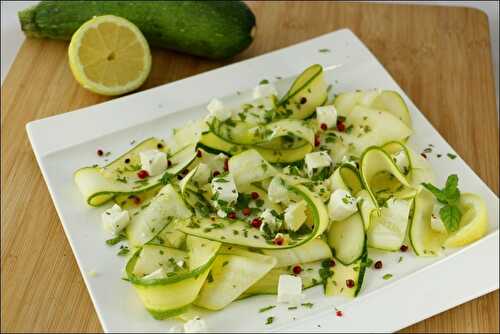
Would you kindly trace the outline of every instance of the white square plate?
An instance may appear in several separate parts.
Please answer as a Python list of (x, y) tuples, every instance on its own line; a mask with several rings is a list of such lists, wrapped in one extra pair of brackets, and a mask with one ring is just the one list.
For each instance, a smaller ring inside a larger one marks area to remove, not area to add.
[[(349, 300), (338, 297), (324, 297), (321, 286), (306, 290), (307, 300), (315, 305), (311, 308), (300, 307), (294, 311), (287, 310), (285, 305), (260, 314), (259, 308), (275, 304), (275, 296), (258, 296), (234, 303), (222, 311), (203, 315), (211, 331), (340, 331), (394, 331), (499, 288), (499, 275), (498, 198), (470, 168), (459, 157), (451, 161), (445, 155), (454, 151), (418, 110), (378, 61), (350, 30), (340, 30), (299, 44), (159, 87), (72, 112), (32, 122), (27, 125), (29, 138), (56, 208), (105, 332), (128, 331), (165, 332), (174, 324), (174, 320), (156, 321), (146, 312), (131, 286), (120, 279), (124, 259), (116, 256), (117, 248), (108, 246), (103, 242), (107, 237), (101, 227), (99, 215), (102, 210), (90, 209), (85, 203), (73, 181), (73, 172), (81, 166), (104, 162), (104, 158), (98, 158), (95, 152), (98, 147), (111, 152), (110, 160), (129, 149), (131, 140), (139, 141), (151, 136), (167, 137), (173, 129), (206, 113), (204, 106), (213, 97), (220, 97), (236, 103), (247, 97), (249, 90), (264, 78), (274, 82), (282, 94), (297, 74), (313, 63), (324, 65), (326, 81), (334, 86), (330, 93), (360, 89), (380, 88), (396, 90), (404, 97), (410, 109), (415, 131), (410, 145), (419, 153), (432, 142), (435, 152), (443, 153), (443, 157), (437, 158), (435, 153), (429, 154), (429, 159), (435, 170), (437, 184), (443, 184), (449, 174), (458, 173), (462, 190), (480, 194), (487, 202), (491, 227), (488, 235), (478, 242), (440, 258), (419, 258), (409, 253), (377, 253), (370, 251), (370, 258), (384, 260), (384, 270), (367, 270), (363, 288), (358, 298)], [(264, 325), (267, 316), (276, 316), (273, 325)], [(386, 273), (393, 273), (393, 279), (385, 281), (381, 278)], [(335, 307), (343, 311), (344, 317), (335, 317)], [(318, 52), (326, 47), (332, 52)]]

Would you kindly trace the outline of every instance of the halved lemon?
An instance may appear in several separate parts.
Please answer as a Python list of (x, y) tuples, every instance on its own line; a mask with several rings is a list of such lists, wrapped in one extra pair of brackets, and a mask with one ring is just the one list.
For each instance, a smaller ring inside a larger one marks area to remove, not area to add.
[(131, 22), (123, 18), (111, 15), (106, 15), (93, 18), (82, 25), (73, 35), (68, 50), (70, 67), (75, 78), (82, 86), (93, 92), (104, 95), (120, 95), (134, 90), (141, 86), (148, 77), (151, 67), (151, 56), (148, 44), (140, 30)]
[(485, 235), (488, 230), (488, 218), (487, 209), (484, 201), (480, 196), (469, 193), (463, 193), (460, 197), (459, 207), (462, 213), (462, 217), (460, 221), (460, 225), (458, 230), (450, 235), (444, 242), (444, 246), (449, 247), (460, 247), (476, 241)]

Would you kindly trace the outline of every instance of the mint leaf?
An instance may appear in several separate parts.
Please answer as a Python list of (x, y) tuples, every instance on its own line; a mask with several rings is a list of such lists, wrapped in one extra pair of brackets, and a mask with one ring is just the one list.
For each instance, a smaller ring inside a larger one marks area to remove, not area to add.
[(458, 184), (458, 177), (456, 174), (452, 174), (448, 176), (445, 187), (445, 192), (449, 191), (450, 190), (456, 189)]
[(458, 188), (458, 176), (455, 174), (453, 174), (448, 176), (445, 187), (442, 190), (433, 185), (429, 183), (421, 183), (425, 188), (434, 194), (438, 201), (444, 204), (453, 205), (457, 204), (459, 200), (460, 196), (460, 192)]
[(423, 186), (432, 193), (434, 194), (434, 195), (438, 200), (438, 201), (444, 203), (442, 204), (447, 204), (446, 195), (445, 193), (438, 188), (433, 185), (429, 183), (422, 183)]
[(453, 175), (448, 176), (445, 187), (443, 190), (446, 196), (448, 204), (452, 205), (457, 203), (460, 197), (460, 192), (458, 188), (457, 189), (458, 181), (458, 176), (455, 174), (451, 174)]
[(446, 228), (449, 232), (453, 232), (457, 231), (459, 227), (459, 223), (462, 215), (458, 207), (454, 205), (447, 205), (443, 207), (442, 207), (439, 212), (441, 218)]

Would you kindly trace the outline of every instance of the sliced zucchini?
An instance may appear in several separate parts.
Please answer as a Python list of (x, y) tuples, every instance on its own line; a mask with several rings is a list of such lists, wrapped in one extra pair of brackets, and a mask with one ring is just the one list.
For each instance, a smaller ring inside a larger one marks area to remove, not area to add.
[(182, 197), (187, 204), (195, 211), (196, 215), (206, 216), (212, 211), (211, 206), (207, 199), (205, 198), (203, 193), (199, 186), (194, 183), (196, 182), (192, 179), (198, 170), (198, 166), (194, 167), (179, 183), (180, 188)]
[(217, 136), (213, 132), (208, 132), (202, 135), (199, 146), (214, 152), (223, 152), (230, 155), (234, 155), (250, 149), (255, 149), (263, 156), (265, 160), (271, 163), (287, 163), (302, 160), (306, 154), (312, 151), (313, 145), (306, 143), (302, 146), (286, 149), (278, 149), (247, 145), (239, 145), (228, 142)]
[(359, 157), (365, 149), (373, 145), (380, 146), (392, 141), (404, 141), (412, 134), (412, 130), (396, 117), (389, 113), (383, 111), (362, 106), (356, 106), (350, 113), (345, 122), (346, 130), (343, 132), (335, 132), (349, 148), (349, 154)]
[(288, 249), (272, 250), (265, 249), (261, 251), (265, 254), (273, 257), (277, 260), (276, 267), (284, 267), (301, 263), (306, 263), (321, 260), (332, 257), (332, 252), (329, 246), (324, 240), (318, 238), (307, 242), (297, 247)]
[[(133, 274), (137, 277), (142, 278), (160, 268), (164, 269), (166, 273), (174, 271), (174, 269), (181, 269), (179, 268), (172, 268), (173, 266), (172, 261), (176, 264), (180, 261), (187, 262), (189, 252), (162, 245), (154, 245), (144, 245), (141, 251), (136, 255), (138, 257), (133, 269)], [(170, 260), (171, 257), (174, 261)]]
[[(222, 122), (215, 118), (209, 124), (210, 131), (224, 140), (233, 144), (246, 145), (262, 145), (268, 143), (281, 137), (287, 136), (291, 139), (301, 139), (311, 144), (314, 144), (314, 131), (306, 121), (294, 119), (288, 119), (278, 120), (271, 123), (256, 126), (246, 122), (240, 122), (228, 121)], [(284, 146), (282, 148), (288, 148)]]
[(395, 91), (367, 90), (369, 91), (359, 91), (342, 93), (338, 95), (334, 101), (334, 104), (340, 116), (348, 116), (356, 105), (360, 105), (386, 111), (386, 112), (390, 113), (399, 119), (409, 127), (411, 128), (411, 117), (407, 106), (400, 94)]
[(337, 262), (335, 266), (329, 270), (333, 271), (333, 275), (327, 278), (325, 285), (325, 296), (334, 296), (339, 295), (349, 297), (356, 297), (361, 290), (366, 268), (367, 252), (365, 251), (362, 257), (353, 263), (347, 266)]
[(304, 290), (311, 287), (319, 285), (323, 282), (319, 271), (322, 269), (321, 261), (317, 261), (315, 262), (299, 264), (302, 270), (299, 274), (293, 273), (293, 266), (283, 267), (278, 267), (273, 269), (257, 282), (249, 288), (238, 298), (241, 299), (255, 295), (268, 294), (277, 294), (277, 290), (280, 276), (284, 274), (291, 275), (296, 275), (302, 279), (302, 289)]
[(488, 211), (484, 199), (475, 194), (469, 193), (462, 193), (458, 204), (461, 212), (462, 212), (462, 217), (459, 223), (459, 228), (456, 232), (452, 232), (444, 242), (444, 247), (460, 247), (471, 243), (483, 237), (488, 231), (489, 226)]
[(377, 215), (376, 211), (372, 211), (370, 225), (367, 234), (367, 242), (369, 247), (390, 251), (394, 251), (399, 250), (405, 239), (409, 220), (410, 210), (414, 199), (405, 200), (392, 198), (386, 201), (385, 206), (380, 209), (380, 215)]
[(199, 141), (203, 133), (208, 131), (208, 126), (204, 120), (200, 119), (200, 120), (188, 122), (185, 126), (173, 130), (173, 133), (167, 141), (170, 147), (172, 152), (176, 152), (182, 150), (185, 146), (196, 145)]
[(421, 187), (414, 200), (414, 210), (409, 231), (409, 238), (415, 254), (419, 256), (435, 256), (440, 254), (442, 250), (441, 247), (448, 234), (434, 231), (431, 227), (431, 217), (436, 200), (433, 195), (429, 191), (422, 187)]
[(344, 163), (339, 166), (330, 177), (328, 181), (330, 188), (333, 191), (337, 189), (342, 189), (350, 191), (354, 196), (363, 189), (363, 184), (360, 176), (358, 171), (356, 167), (348, 163)]
[[(190, 236), (187, 240), (188, 252), (188, 270), (172, 271), (165, 278), (151, 279), (145, 279), (138, 276), (134, 273), (141, 254), (144, 248), (139, 249), (130, 259), (126, 266), (127, 280), (131, 282), (136, 290), (140, 298), (149, 312), (154, 318), (159, 320), (178, 315), (184, 312), (196, 298), (206, 278), (215, 259), (220, 243), (210, 241)], [(173, 250), (163, 246), (147, 246), (150, 247), (155, 247), (159, 255), (161, 250), (165, 255), (178, 254), (179, 250)]]
[[(137, 172), (140, 168), (140, 163), (139, 152), (157, 147), (161, 141), (155, 138), (151, 138), (141, 143), (121, 157), (112, 162), (110, 165), (103, 167), (85, 167), (80, 169), (75, 172), (74, 177), (75, 182), (89, 205), (94, 206), (102, 205), (117, 195), (124, 194), (130, 195), (150, 190), (167, 181), (168, 175), (175, 175), (189, 165), (196, 155), (195, 145), (188, 145), (168, 158), (173, 166), (165, 170), (165, 173), (145, 179), (141, 179), (137, 176)], [(124, 159), (130, 159), (130, 162), (126, 164)]]
[(373, 189), (373, 182), (375, 178), (383, 173), (394, 176), (394, 181), (398, 181), (405, 187), (411, 187), (405, 176), (396, 165), (390, 156), (380, 147), (373, 146), (367, 149), (362, 155), (360, 165), (360, 172), (364, 187), (369, 193), (373, 203), (377, 210), (379, 209), (379, 204), (374, 190)]
[(216, 218), (207, 218), (193, 217), (178, 228), (182, 231), (187, 234), (225, 243), (261, 249), (283, 249), (297, 247), (321, 235), (325, 230), (328, 224), (328, 214), (326, 208), (321, 199), (304, 186), (300, 185), (290, 185), (289, 190), (299, 196), (308, 203), (308, 210), (312, 218), (313, 223), (313, 227), (310, 233), (297, 235), (284, 235), (290, 241), (281, 245), (274, 244), (271, 240), (267, 240), (264, 235), (259, 229), (252, 228), (246, 221)]
[(312, 115), (315, 111), (316, 107), (325, 103), (328, 97), (327, 86), (324, 78), (323, 69), (321, 65), (316, 64), (309, 67), (300, 74), (293, 83), (288, 91), (279, 102), (277, 112), (281, 117), (297, 119), (305, 119)]
[(169, 247), (179, 249), (184, 245), (186, 238), (186, 234), (178, 230), (178, 226), (179, 222), (176, 218), (175, 220), (165, 226), (149, 243), (160, 244)]
[(211, 269), (210, 276), (203, 286), (194, 304), (211, 310), (218, 310), (224, 308), (239, 297), (242, 293), (268, 273), (276, 265), (276, 259), (269, 256), (253, 253), (251, 257), (236, 255), (218, 255)]
[(366, 189), (363, 189), (357, 194), (358, 206), (359, 211), (364, 225), (365, 231), (367, 231), (370, 225), (372, 212), (376, 209), (375, 205), (374, 205), (369, 193)]
[(169, 224), (176, 218), (185, 219), (189, 218), (192, 214), (190, 210), (185, 204), (181, 197), (170, 183), (168, 184), (160, 190), (160, 191), (150, 203), (150, 204), (131, 218), (131, 222), (127, 228), (127, 236), (129, 241), (132, 246), (140, 246), (152, 240), (157, 235)]
[(342, 221), (332, 221), (329, 228), (327, 236), (329, 245), (332, 249), (335, 257), (341, 262), (346, 265), (351, 264), (361, 258), (366, 248), (366, 239), (363, 221), (360, 214), (357, 213)]

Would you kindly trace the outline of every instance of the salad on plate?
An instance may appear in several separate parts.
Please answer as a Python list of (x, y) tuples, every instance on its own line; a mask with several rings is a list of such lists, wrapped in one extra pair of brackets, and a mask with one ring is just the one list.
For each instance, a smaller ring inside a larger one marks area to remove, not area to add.
[[(417, 154), (406, 144), (413, 132), (410, 113), (402, 97), (396, 91), (374, 90), (338, 93), (331, 102), (328, 97), (331, 86), (326, 84), (321, 65), (312, 65), (299, 75), (285, 94), (279, 97), (273, 84), (263, 80), (253, 91), (253, 98), (241, 105), (229, 105), (215, 98), (206, 106), (209, 115), (175, 130), (168, 139), (148, 138), (105, 166), (84, 167), (75, 172), (74, 179), (86, 203), (102, 211), (102, 224), (112, 237), (105, 242), (111, 245), (123, 242), (119, 254), (128, 256), (123, 277), (133, 286), (153, 318), (160, 319), (188, 314), (192, 305), (214, 311), (223, 309), (234, 301), (260, 294), (276, 294), (278, 302), (293, 307), (301, 303), (304, 290), (317, 285), (323, 285), (325, 296), (356, 297), (362, 290), (365, 269), (372, 264), (368, 256), (371, 248), (390, 252), (411, 248), (416, 256), (440, 256), (446, 248), (461, 247), (482, 237), (488, 230), (487, 210), (483, 200), (478, 195), (460, 192), (457, 175), (450, 175), (445, 184), (435, 184), (432, 168), (424, 155)], [(195, 317), (186, 324), (188, 331), (203, 328), (203, 320)]]

